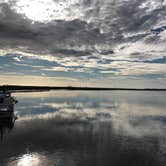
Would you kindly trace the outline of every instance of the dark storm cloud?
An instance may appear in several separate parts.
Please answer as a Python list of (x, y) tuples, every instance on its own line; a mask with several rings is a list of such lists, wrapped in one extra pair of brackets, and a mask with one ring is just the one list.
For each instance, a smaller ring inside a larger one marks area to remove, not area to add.
[[(92, 45), (96, 43), (100, 43), (104, 41), (102, 36), (97, 28), (94, 28), (90, 25), (83, 21), (79, 20), (68, 21), (58, 20), (52, 22), (47, 24), (39, 23), (33, 23), (29, 19), (24, 19), (22, 15), (18, 14), (11, 10), (8, 4), (2, 3), (4, 4), (0, 4), (1, 11), (0, 20), (0, 35), (1, 39), (0, 42), (2, 48), (7, 47), (11, 47), (26, 46), (30, 48), (32, 53), (34, 51), (41, 53), (42, 49), (45, 53), (60, 54), (78, 56), (86, 55), (90, 54), (89, 52), (70, 49), (64, 49), (63, 46), (68, 46), (72, 47), (72, 45), (81, 46), (82, 44), (87, 45)], [(59, 44), (61, 46), (59, 49)]]
[[(109, 2), (105, 1), (101, 2), (92, 0), (94, 1), (81, 1), (82, 9), (83, 7), (86, 9), (79, 11), (84, 13), (84, 19), (77, 19), (69, 21), (63, 20), (54, 20), (48, 23), (40, 23), (38, 22), (32, 23), (32, 21), (26, 18), (22, 15), (17, 13), (10, 8), (10, 4), (4, 3), (0, 4), (1, 11), (0, 20), (0, 27), (1, 47), (12, 47), (27, 46), (31, 51), (40, 52), (47, 53), (58, 54), (58, 53), (71, 56), (81, 56), (85, 54), (90, 54), (86, 51), (92, 51), (96, 48), (92, 47), (96, 44), (103, 45), (107, 43), (108, 44), (112, 45), (128, 41), (136, 41), (141, 39), (145, 37), (162, 15), (166, 14), (165, 6), (162, 7), (151, 12), (146, 12), (146, 8), (141, 8), (139, 7), (143, 1), (133, 0), (135, 1), (111, 1)], [(130, 36), (130, 37), (124, 39), (123, 35), (126, 32), (135, 32), (142, 31), (146, 32), (141, 35)], [(72, 48), (82, 46), (83, 44), (85, 47), (82, 53), (78, 48), (75, 50)], [(101, 33), (103, 29), (108, 29), (105, 34)], [(103, 53), (104, 54), (110, 51), (105, 50)], [(62, 47), (69, 47), (69, 50), (65, 48)], [(90, 18), (93, 21), (89, 21)]]
[[(147, 31), (149, 31), (161, 17), (164, 17), (166, 13), (165, 10), (165, 6), (163, 5), (151, 11), (147, 12), (148, 6), (150, 9), (150, 5), (145, 7), (141, 8), (142, 3), (148, 2), (149, 1), (140, 0), (136, 0), (130, 1), (132, 0), (126, 1), (121, 0), (113, 1), (99, 1), (95, 0), (97, 1), (92, 1), (91, 5), (93, 6), (94, 4), (97, 6), (92, 8), (96, 11), (93, 17), (96, 17), (96, 23), (98, 23), (102, 28), (102, 26), (106, 28), (108, 33), (119, 36), (120, 35), (124, 32), (129, 32), (142, 30)], [(87, 12), (87, 17), (91, 14)], [(97, 17), (102, 18), (99, 20), (97, 20)], [(159, 1), (159, 3), (163, 3), (161, 2)], [(90, 12), (93, 13), (94, 11)]]
[[(129, 31), (147, 30), (147, 31), (150, 30), (151, 27), (155, 25), (155, 23), (159, 20), (159, 16), (162, 15), (164, 16), (166, 14), (165, 9), (166, 9), (165, 6), (164, 6), (159, 9), (154, 10), (151, 12), (146, 13), (145, 9), (140, 9), (139, 6), (141, 3), (141, 1), (135, 1), (135, 4), (133, 1), (133, 5), (130, 0), (129, 3), (124, 6), (121, 7), (119, 11), (119, 14), (122, 19), (120, 20), (122, 21), (121, 24), (122, 27), (125, 27), (124, 31), (125, 30), (131, 32)], [(142, 2), (144, 2), (143, 0)]]
[(53, 52), (56, 54), (59, 54), (73, 56), (86, 56), (91, 55), (91, 53), (87, 51), (79, 51), (72, 49), (57, 49)]

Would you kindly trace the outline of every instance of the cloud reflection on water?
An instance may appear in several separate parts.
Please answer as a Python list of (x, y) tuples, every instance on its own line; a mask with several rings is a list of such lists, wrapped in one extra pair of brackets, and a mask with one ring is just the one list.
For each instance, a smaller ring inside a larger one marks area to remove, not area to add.
[[(166, 115), (165, 109), (166, 103), (164, 98), (165, 92), (154, 93), (148, 92), (80, 92), (72, 92), (71, 96), (69, 92), (60, 91), (62, 92), (35, 93), (31, 93), (26, 95), (18, 94), (16, 95), (19, 101), (19, 103), (16, 108), (19, 117), (12, 132), (10, 134), (0, 145), (0, 159), (5, 163), (6, 160), (13, 166), (17, 165), (25, 160), (35, 166), (42, 165), (56, 165), (60, 166), (67, 165), (71, 166), (80, 165), (98, 166), (103, 165), (127, 165), (144, 166), (148, 164), (152, 166), (164, 166), (165, 160), (166, 149), (165, 145), (166, 141), (165, 129)], [(32, 161), (37, 162), (34, 165)]]
[(21, 99), (23, 103), (23, 105), (18, 106), (17, 111), (18, 115), (20, 115), (20, 120), (43, 119), (47, 120), (54, 119), (55, 123), (69, 121), (84, 121), (89, 123), (99, 121), (106, 121), (112, 124), (116, 130), (121, 129), (125, 130), (129, 134), (133, 135), (142, 136), (148, 134), (162, 134), (161, 130), (166, 131), (164, 125), (166, 121), (166, 112), (163, 110), (166, 105), (164, 101), (164, 93), (159, 93), (158, 98), (156, 98), (156, 94), (152, 93), (134, 92), (135, 94), (125, 92), (119, 93), (120, 92), (114, 93), (101, 92), (84, 93), (74, 92), (70, 97), (69, 92), (59, 92), (51, 95), (51, 97), (45, 95), (48, 93), (43, 93), (44, 97), (37, 98), (33, 97), (33, 101), (31, 105), (26, 101), (26, 97)]

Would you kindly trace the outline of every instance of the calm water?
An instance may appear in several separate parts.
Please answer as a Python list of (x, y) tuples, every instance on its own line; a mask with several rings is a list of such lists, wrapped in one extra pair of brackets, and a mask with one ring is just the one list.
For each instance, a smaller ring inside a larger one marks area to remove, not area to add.
[(16, 106), (15, 111), (18, 118), (13, 125), (4, 124), (4, 134), (3, 138), (0, 142), (0, 166), (86, 166), (166, 166), (166, 92), (85, 92), (55, 91), (50, 92), (18, 94), (14, 94), (19, 102)]

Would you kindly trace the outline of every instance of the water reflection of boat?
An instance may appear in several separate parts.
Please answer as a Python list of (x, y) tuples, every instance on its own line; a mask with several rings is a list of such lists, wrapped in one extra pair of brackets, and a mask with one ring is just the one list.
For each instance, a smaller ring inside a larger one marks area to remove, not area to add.
[(7, 133), (13, 128), (15, 120), (16, 120), (16, 118), (14, 114), (14, 107), (17, 102), (17, 100), (13, 97), (12, 97), (10, 93), (8, 93), (4, 92), (6, 93), (1, 93), (0, 96), (0, 135), (2, 140), (4, 136)]
[(4, 137), (4, 136), (10, 132), (14, 126), (15, 120), (17, 119), (13, 114), (13, 116), (5, 118), (3, 117), (4, 118), (0, 117), (0, 133), (1, 141)]

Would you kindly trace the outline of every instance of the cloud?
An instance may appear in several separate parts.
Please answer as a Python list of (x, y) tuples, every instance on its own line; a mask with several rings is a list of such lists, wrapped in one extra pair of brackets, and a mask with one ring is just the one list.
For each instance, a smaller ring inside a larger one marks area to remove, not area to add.
[[(1, 37), (6, 38), (2, 41), (10, 43), (3, 43), (11, 47), (14, 42), (13, 47), (20, 46), (27, 47), (30, 49), (27, 51), (36, 51), (40, 53), (43, 51), (53, 53), (58, 54), (58, 51), (65, 55), (71, 54), (71, 51), (82, 56), (79, 47), (84, 47), (83, 51), (91, 51), (96, 50), (95, 45), (102, 45), (106, 48), (108, 44), (113, 47), (117, 44), (128, 41), (139, 40), (145, 37), (147, 32), (150, 31), (155, 24), (158, 19), (158, 14), (163, 15), (164, 20), (164, 7), (166, 6), (161, 6), (161, 8), (154, 9), (153, 12), (147, 12), (145, 7), (139, 7), (144, 1), (120, 1), (120, 0), (116, 2), (112, 1), (109, 2), (107, 1), (100, 2), (96, 0), (92, 1), (81, 1), (79, 11), (81, 13), (83, 13), (83, 17), (74, 18), (70, 20), (60, 19), (56, 17), (48, 22), (45, 23), (41, 22), (34, 22), (28, 18), (23, 15), (27, 13), (19, 12), (19, 8), (21, 8), (17, 3), (21, 3), (19, 0), (14, 3), (1, 3), (1, 11), (2, 15), (0, 19), (1, 27)], [(142, 32), (143, 34), (138, 37), (138, 35), (134, 35), (127, 38), (125, 37), (127, 33), (131, 33), (133, 32)], [(25, 1), (27, 2), (21, 6), (29, 6), (30, 1)], [(73, 2), (71, 0), (70, 4), (74, 5), (74, 3), (78, 5), (79, 1)], [(44, 2), (35, 0), (37, 4), (38, 3), (44, 4)], [(11, 40), (4, 40), (7, 38), (9, 38), (16, 41), (8, 42)], [(101, 52), (109, 52), (108, 50), (104, 50)], [(107, 29), (105, 33), (103, 28)], [(43, 9), (43, 13), (45, 13), (45, 9)], [(58, 0), (56, 3), (60, 3)], [(52, 2), (53, 6), (55, 4)]]
[(46, 24), (42, 23), (32, 23), (32, 21), (23, 17), (22, 15), (14, 12), (7, 4), (3, 3), (4, 4), (0, 4), (1, 8), (2, 15), (0, 19), (1, 29), (0, 35), (2, 39), (1, 40), (2, 45), (3, 43), (3, 48), (8, 46), (12, 47), (25, 47), (26, 51), (32, 52), (34, 51), (38, 53), (44, 52), (45, 53), (59, 54), (70, 55), (72, 54), (74, 56), (80, 54), (81, 57), (84, 53), (72, 49), (72, 47), (69, 49), (64, 49), (63, 47), (73, 45), (79, 46), (86, 45), (91, 45), (97, 42), (101, 42), (102, 38), (101, 39), (100, 33), (97, 29), (90, 26), (85, 21), (77, 20), (68, 21), (62, 20), (56, 20), (52, 22)]
[[(165, 43), (166, 39), (165, 31), (163, 30), (166, 11), (166, 6), (165, 1), (145, 0), (124, 0), (110, 1), (106, 0), (102, 1), (97, 0), (75, 1), (55, 1), (49, 0), (46, 4), (44, 1), (34, 0), (35, 1), (27, 0), (24, 1), (20, 0), (0, 1), (0, 48), (2, 57), (0, 57), (1, 62), (1, 74), (14, 72), (19, 74), (22, 73), (26, 75), (45, 75), (49, 77), (58, 76), (76, 78), (87, 80), (92, 77), (104, 78), (113, 77), (133, 76), (148, 79), (153, 75), (157, 78), (165, 77), (165, 55), (166, 47)], [(37, 3), (41, 7), (38, 9), (34, 8)], [(153, 31), (161, 32), (156, 35)], [(11, 64), (12, 68), (7, 67)]]

